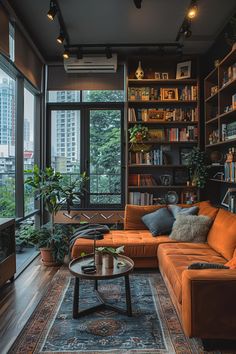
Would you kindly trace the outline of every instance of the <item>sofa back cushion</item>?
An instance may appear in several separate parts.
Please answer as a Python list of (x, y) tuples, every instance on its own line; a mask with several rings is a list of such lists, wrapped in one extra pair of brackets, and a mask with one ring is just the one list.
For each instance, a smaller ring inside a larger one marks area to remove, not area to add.
[(198, 215), (201, 215), (208, 216), (213, 220), (215, 219), (217, 214), (219, 210), (218, 208), (212, 206), (210, 202), (208, 201), (204, 201), (194, 204), (199, 207), (199, 210)]
[(146, 214), (152, 213), (153, 212), (165, 206), (163, 205), (151, 205), (145, 206), (131, 205), (127, 204), (125, 208), (124, 229), (127, 230), (148, 230), (147, 226), (143, 223), (141, 218)]
[(236, 248), (236, 215), (222, 209), (220, 209), (215, 219), (208, 235), (207, 241), (210, 247), (219, 253), (225, 258), (229, 261), (233, 256), (234, 252)]

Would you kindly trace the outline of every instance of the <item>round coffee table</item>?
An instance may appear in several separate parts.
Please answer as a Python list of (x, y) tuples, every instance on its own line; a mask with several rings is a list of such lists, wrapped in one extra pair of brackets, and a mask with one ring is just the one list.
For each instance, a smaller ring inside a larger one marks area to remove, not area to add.
[[(108, 269), (103, 266), (98, 266), (95, 273), (88, 274), (83, 272), (82, 266), (90, 265), (93, 261), (93, 254), (91, 255), (87, 255), (83, 257), (80, 257), (70, 262), (69, 267), (71, 274), (75, 276), (75, 280), (73, 300), (73, 318), (78, 318), (82, 316), (104, 308), (112, 310), (132, 317), (131, 296), (129, 279), (129, 275), (132, 271), (134, 267), (134, 261), (128, 257), (121, 255), (118, 256), (116, 260), (114, 260), (114, 267)], [(125, 280), (126, 306), (126, 310), (116, 306), (111, 305), (105, 302), (98, 290), (98, 280), (104, 280), (117, 278), (124, 276)], [(100, 304), (94, 306), (84, 310), (79, 311), (79, 295), (80, 279), (89, 279), (95, 281), (94, 288), (97, 297), (100, 302)], [(123, 265), (119, 265), (118, 262), (122, 262)]]

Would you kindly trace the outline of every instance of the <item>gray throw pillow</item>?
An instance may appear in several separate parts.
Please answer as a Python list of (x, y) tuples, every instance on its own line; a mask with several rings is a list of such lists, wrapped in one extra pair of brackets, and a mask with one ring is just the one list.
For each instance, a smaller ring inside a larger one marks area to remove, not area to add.
[(178, 214), (187, 215), (197, 215), (199, 210), (199, 208), (198, 206), (194, 206), (187, 208), (183, 208), (179, 206), (175, 205), (169, 205), (168, 208), (171, 212), (175, 219)]
[(207, 216), (199, 215), (201, 216), (189, 215), (184, 215), (178, 214), (176, 220), (173, 225), (172, 231), (170, 235), (170, 239), (182, 242), (191, 242), (202, 243), (206, 242), (207, 237), (212, 221), (212, 219)]
[(163, 207), (163, 208), (159, 209), (154, 212), (145, 215), (141, 218), (143, 222), (147, 227), (149, 229), (153, 236), (164, 235), (168, 234), (171, 232), (173, 224), (175, 220), (171, 213), (167, 210), (169, 209)]

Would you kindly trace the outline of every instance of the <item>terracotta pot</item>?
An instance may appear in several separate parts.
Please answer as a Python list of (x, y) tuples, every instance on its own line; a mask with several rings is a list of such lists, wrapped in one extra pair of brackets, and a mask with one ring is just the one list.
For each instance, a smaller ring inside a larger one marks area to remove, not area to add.
[(41, 259), (42, 263), (46, 266), (57, 266), (61, 263), (54, 261), (52, 253), (52, 250), (49, 248), (40, 248), (41, 257), (42, 257)]
[(112, 255), (108, 254), (104, 254), (103, 257), (103, 262), (104, 268), (108, 269), (113, 268), (114, 257)]

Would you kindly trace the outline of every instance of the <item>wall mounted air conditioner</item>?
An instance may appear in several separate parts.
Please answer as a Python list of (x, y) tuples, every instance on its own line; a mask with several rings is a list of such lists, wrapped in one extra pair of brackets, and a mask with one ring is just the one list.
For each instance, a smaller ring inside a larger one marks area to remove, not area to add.
[(102, 55), (84, 55), (82, 59), (78, 59), (75, 57), (71, 57), (67, 59), (64, 60), (64, 67), (66, 72), (69, 73), (113, 73), (117, 71), (117, 54), (113, 54), (112, 56), (113, 57), (108, 59), (106, 56)]

